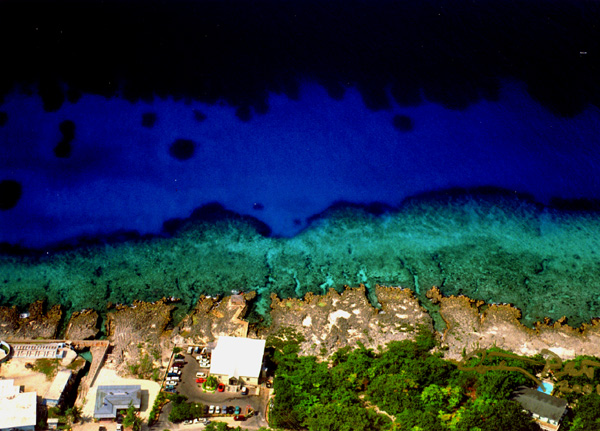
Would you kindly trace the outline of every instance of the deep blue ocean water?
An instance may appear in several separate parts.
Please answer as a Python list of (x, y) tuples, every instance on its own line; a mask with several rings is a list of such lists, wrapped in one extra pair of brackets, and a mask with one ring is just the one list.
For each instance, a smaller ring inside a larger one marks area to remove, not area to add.
[[(359, 282), (406, 285), (420, 292), (436, 283), (447, 293), (465, 293), (491, 301), (514, 302), (525, 310), (525, 320), (567, 314), (579, 322), (600, 314), (600, 262), (595, 254), (600, 193), (600, 103), (599, 8), (595, 2), (542, 1), (482, 2), (456, 1), (395, 2), (231, 1), (182, 2), (40, 2), (25, 11), (26, 4), (11, 0), (0, 4), (0, 39), (15, 41), (4, 46), (0, 86), (0, 240), (3, 247), (1, 303), (23, 305), (39, 297), (74, 308), (160, 297), (174, 288), (190, 305), (200, 293), (224, 293), (234, 288), (257, 289), (265, 302), (270, 291), (293, 296)], [(205, 234), (187, 230), (189, 217), (199, 223)], [(203, 247), (230, 251), (209, 256)], [(177, 249), (198, 265), (177, 258)], [(242, 225), (219, 222), (243, 218)]]
[[(538, 202), (549, 204), (552, 198), (600, 198), (598, 139), (600, 135), (600, 109), (591, 106), (572, 119), (558, 118), (533, 101), (518, 82), (505, 83), (496, 102), (481, 101), (462, 111), (448, 109), (426, 101), (415, 107), (399, 107), (373, 112), (366, 108), (357, 91), (349, 89), (342, 100), (332, 100), (318, 84), (303, 84), (298, 101), (282, 95), (269, 96), (270, 111), (246, 123), (237, 118), (232, 107), (168, 100), (132, 103), (116, 97), (107, 100), (99, 96), (87, 96), (52, 113), (44, 112), (39, 97), (10, 94), (3, 106), (10, 119), (0, 131), (5, 156), (1, 163), (3, 175), (22, 184), (23, 194), (16, 208), (0, 213), (0, 242), (38, 248), (83, 235), (94, 236), (134, 230), (144, 234), (161, 232), (164, 220), (189, 216), (195, 208), (215, 201), (237, 213), (250, 215), (267, 224), (275, 236), (292, 236), (307, 226), (307, 219), (339, 201), (366, 204), (377, 202), (397, 207), (407, 198), (421, 193), (448, 189), (492, 186), (532, 196)], [(57, 158), (53, 150), (60, 140), (59, 123), (70, 119), (76, 126), (70, 157)], [(169, 148), (178, 139), (190, 139), (196, 148), (189, 160), (179, 160), (170, 155)], [(398, 131), (391, 122), (396, 113), (412, 118), (412, 131)], [(157, 114), (153, 128), (142, 127), (142, 114), (149, 112)], [(194, 112), (201, 111), (207, 118), (201, 122), (195, 121)]]

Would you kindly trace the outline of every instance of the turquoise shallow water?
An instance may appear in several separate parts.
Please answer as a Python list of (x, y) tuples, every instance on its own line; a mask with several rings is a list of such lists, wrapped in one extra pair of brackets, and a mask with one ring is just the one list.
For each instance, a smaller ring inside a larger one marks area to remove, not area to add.
[(183, 299), (180, 314), (193, 305), (199, 295), (227, 294), (232, 290), (255, 290), (260, 293), (254, 312), (266, 314), (271, 291), (283, 297), (300, 297), (309, 292), (325, 293), (328, 288), (342, 289), (344, 285), (366, 284), (370, 293), (376, 283), (412, 288), (423, 300), (425, 291), (435, 284), (446, 294), (461, 294), (495, 303), (510, 302), (522, 309), (524, 323), (529, 324), (546, 316), (555, 319), (565, 315), (574, 326), (600, 315), (600, 220), (594, 214), (561, 212), (546, 209), (513, 197), (440, 196), (407, 202), (399, 211), (376, 216), (355, 207), (332, 210), (312, 222), (309, 228), (293, 238), (276, 238), (260, 236), (249, 223), (233, 219), (210, 222), (196, 221), (185, 226), (171, 238), (158, 238), (85, 248), (35, 257), (0, 257), (0, 301), (4, 304), (26, 305), (36, 299), (46, 296), (50, 303), (60, 302), (72, 310), (92, 307), (103, 312), (107, 302), (130, 303), (135, 299), (153, 300), (167, 295)]

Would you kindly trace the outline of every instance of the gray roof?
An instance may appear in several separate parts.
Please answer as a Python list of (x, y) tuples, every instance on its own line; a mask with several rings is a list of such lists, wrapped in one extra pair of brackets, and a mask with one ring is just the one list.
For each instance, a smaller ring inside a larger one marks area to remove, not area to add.
[(520, 403), (523, 408), (542, 417), (548, 418), (559, 422), (567, 407), (567, 401), (544, 393), (534, 389), (525, 387), (520, 387), (512, 393), (512, 399)]
[(100, 419), (103, 418), (116, 418), (117, 410), (122, 409), (127, 409), (130, 403), (132, 403), (134, 407), (139, 409), (141, 405), (141, 385), (122, 385), (120, 386), (99, 386), (97, 390), (94, 414), (94, 418)]

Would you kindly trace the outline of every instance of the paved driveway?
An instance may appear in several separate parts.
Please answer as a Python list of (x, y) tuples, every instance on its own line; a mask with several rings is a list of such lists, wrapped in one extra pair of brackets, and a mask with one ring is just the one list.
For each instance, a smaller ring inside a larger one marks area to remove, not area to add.
[[(208, 375), (209, 369), (201, 368), (193, 355), (184, 354), (186, 363), (183, 368), (180, 378), (180, 382), (177, 387), (177, 392), (187, 397), (190, 402), (196, 402), (205, 405), (217, 405), (221, 406), (226, 405), (240, 406), (244, 414), (247, 406), (255, 410), (256, 415), (244, 422), (234, 422), (231, 415), (225, 416), (217, 416), (211, 417), (211, 419), (240, 425), (250, 428), (258, 428), (261, 426), (267, 426), (265, 415), (266, 406), (269, 392), (264, 386), (260, 388), (260, 395), (249, 395), (245, 396), (240, 393), (226, 392), (222, 392), (208, 393), (203, 391), (196, 382), (196, 372), (201, 371)], [(185, 429), (192, 429), (192, 426), (186, 426)]]

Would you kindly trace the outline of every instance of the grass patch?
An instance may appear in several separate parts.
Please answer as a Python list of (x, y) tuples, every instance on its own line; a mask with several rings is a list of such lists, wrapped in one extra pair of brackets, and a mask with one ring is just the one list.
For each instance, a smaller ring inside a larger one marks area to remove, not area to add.
[(34, 371), (42, 373), (46, 376), (47, 380), (53, 379), (57, 373), (58, 369), (59, 361), (58, 359), (49, 359), (44, 358), (36, 360), (33, 366)]
[(75, 360), (70, 364), (66, 366), (66, 368), (73, 371), (77, 370), (85, 365), (86, 360), (82, 358), (78, 358)]

